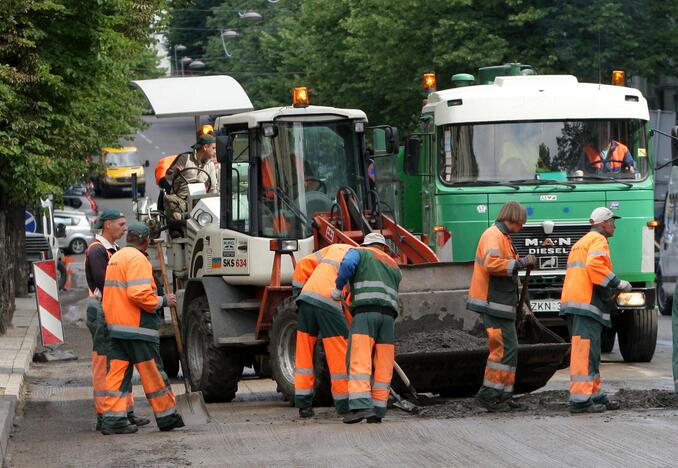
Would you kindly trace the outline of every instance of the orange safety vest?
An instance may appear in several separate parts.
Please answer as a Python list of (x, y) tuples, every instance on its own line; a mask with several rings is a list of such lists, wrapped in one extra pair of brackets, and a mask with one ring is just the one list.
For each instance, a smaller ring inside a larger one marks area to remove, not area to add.
[(485, 230), (479, 241), (476, 253), (473, 273), (467, 303), (467, 309), (481, 313), (485, 313), (502, 318), (515, 318), (516, 306), (517, 282), (513, 276), (516, 266), (517, 254), (513, 247), (507, 228), (503, 222), (498, 222)]
[(159, 160), (155, 168), (155, 180), (157, 185), (160, 186), (160, 182), (166, 175), (167, 171), (172, 164), (176, 159), (178, 155), (172, 155), (163, 158)]
[(113, 338), (142, 340), (159, 343), (159, 317), (153, 312), (163, 305), (163, 297), (157, 295), (155, 282), (153, 278), (151, 263), (143, 253), (134, 247), (124, 247), (110, 257), (105, 279), (105, 292), (103, 298), (103, 309), (110, 333)]
[[(107, 253), (109, 260), (113, 254), (107, 249), (105, 247), (99, 240), (95, 238), (88, 247), (85, 253), (85, 260), (84, 258), (85, 266), (85, 271), (87, 271), (87, 253), (88, 255), (90, 249), (97, 244), (102, 246)], [(88, 297), (95, 297), (94, 291), (92, 291), (89, 287), (89, 283), (88, 286)], [(103, 294), (103, 291), (100, 291), (101, 294)]]
[(607, 326), (611, 325), (607, 301), (608, 297), (601, 297), (595, 286), (615, 288), (621, 280), (613, 273), (608, 241), (606, 237), (596, 230), (592, 230), (573, 245), (568, 257), (566, 274), (562, 291), (561, 302), (561, 315), (570, 314), (588, 316), (597, 320)]
[(297, 298), (322, 308), (327, 308), (341, 312), (343, 311), (341, 303), (331, 298), (331, 293), (335, 288), (339, 267), (345, 255), (352, 247), (346, 244), (332, 244), (303, 258), (298, 262), (293, 275), (293, 286), (303, 289)]
[(611, 171), (621, 171), (625, 155), (628, 151), (627, 147), (619, 142), (613, 141), (612, 143), (613, 149), (606, 160), (602, 159), (600, 152), (590, 145), (585, 145), (584, 149), (590, 166), (598, 170), (602, 170), (606, 161), (609, 165)]

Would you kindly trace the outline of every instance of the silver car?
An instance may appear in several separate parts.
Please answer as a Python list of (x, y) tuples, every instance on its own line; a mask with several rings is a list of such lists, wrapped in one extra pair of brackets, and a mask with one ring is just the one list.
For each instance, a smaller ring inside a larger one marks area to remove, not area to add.
[(77, 210), (67, 209), (61, 210), (54, 210), (54, 221), (55, 229), (60, 248), (66, 252), (74, 255), (78, 255), (85, 252), (89, 244), (94, 238), (94, 232), (92, 224), (85, 213)]

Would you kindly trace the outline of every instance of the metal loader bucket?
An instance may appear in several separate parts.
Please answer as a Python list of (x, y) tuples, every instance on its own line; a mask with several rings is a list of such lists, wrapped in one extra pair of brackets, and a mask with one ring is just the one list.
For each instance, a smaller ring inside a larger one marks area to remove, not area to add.
[[(482, 384), (488, 349), (479, 339), (469, 340), (470, 347), (453, 343), (449, 349), (443, 349), (447, 345), (438, 339), (446, 329), (463, 331), (478, 338), (486, 333), (479, 314), (466, 310), (465, 305), (473, 266), (471, 262), (402, 266), (403, 278), (400, 289), (402, 309), (396, 324), (396, 339), (401, 340), (410, 334), (422, 342), (420, 351), (397, 354), (396, 359), (419, 392), (439, 393), (443, 396), (458, 397), (474, 395)], [(545, 333), (530, 320), (527, 331), (519, 339), (519, 353), (515, 389), (516, 393), (530, 392), (544, 386), (561, 365), (570, 347), (554, 334)], [(398, 378), (393, 378), (393, 385), (397, 392), (407, 392)], [(430, 349), (426, 349), (426, 341), (430, 342)]]

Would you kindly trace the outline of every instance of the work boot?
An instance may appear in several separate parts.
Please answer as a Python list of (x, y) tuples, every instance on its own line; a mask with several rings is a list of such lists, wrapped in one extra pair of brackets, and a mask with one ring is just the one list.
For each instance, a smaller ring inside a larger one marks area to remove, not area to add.
[(364, 409), (362, 410), (355, 410), (350, 413), (343, 418), (343, 423), (349, 424), (360, 423), (363, 419), (368, 418), (375, 418), (377, 417), (374, 409)]
[(102, 426), (103, 418), (101, 414), (97, 414), (96, 422), (96, 426), (95, 430), (98, 432), (100, 432), (102, 430)]
[(489, 412), (510, 412), (511, 408), (506, 401), (502, 401), (498, 399), (490, 399), (480, 394), (476, 395), (476, 403), (480, 406), (485, 409)]
[(380, 423), (382, 422), (382, 418), (378, 416), (374, 415), (376, 416), (371, 416), (366, 418), (366, 422), (369, 423)]
[(511, 411), (515, 411), (519, 412), (522, 411), (526, 411), (528, 408), (526, 404), (520, 402), (519, 400), (511, 398), (511, 399), (506, 400), (506, 402), (511, 409)]
[(175, 421), (170, 425), (162, 427), (159, 427), (160, 431), (170, 431), (176, 428), (180, 428), (185, 426), (183, 420), (180, 415), (177, 414), (177, 417)]
[(597, 413), (601, 413), (606, 411), (606, 405), (602, 404), (593, 403), (593, 404), (587, 406), (581, 407), (569, 406), (570, 413), (574, 414)]
[(314, 416), (314, 412), (313, 408), (309, 407), (307, 408), (299, 408), (299, 417), (302, 419), (308, 419), (313, 417)]
[(138, 427), (147, 425), (151, 422), (148, 418), (138, 417), (134, 415), (129, 415), (128, 418), (129, 422), (134, 425), (139, 426)]
[(606, 410), (616, 410), (620, 409), (620, 404), (618, 401), (612, 400), (608, 400), (608, 401), (604, 403), (604, 405), (606, 408)]
[(138, 430), (137, 426), (132, 424), (128, 424), (128, 425), (120, 427), (114, 428), (105, 428), (105, 427), (101, 429), (101, 433), (105, 435), (120, 434), (129, 434), (136, 433)]

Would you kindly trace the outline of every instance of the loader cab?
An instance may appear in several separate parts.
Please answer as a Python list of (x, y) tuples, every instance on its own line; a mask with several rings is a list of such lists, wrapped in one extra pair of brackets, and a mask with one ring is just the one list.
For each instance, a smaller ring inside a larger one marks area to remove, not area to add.
[(312, 236), (312, 217), (319, 212), (330, 212), (335, 204), (336, 194), (343, 187), (352, 187), (362, 204), (370, 190), (364, 137), (367, 121), (362, 111), (309, 106), (304, 108), (277, 108), (224, 117), (217, 120), (217, 151), (221, 166), (221, 206), (220, 227), (245, 233), (255, 237), (304, 239)]

